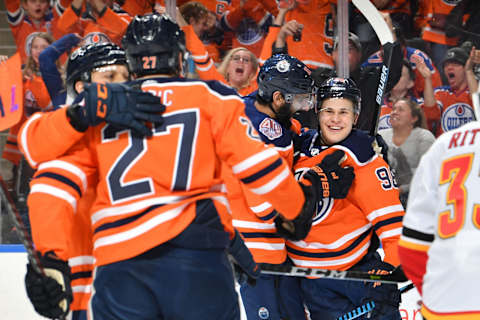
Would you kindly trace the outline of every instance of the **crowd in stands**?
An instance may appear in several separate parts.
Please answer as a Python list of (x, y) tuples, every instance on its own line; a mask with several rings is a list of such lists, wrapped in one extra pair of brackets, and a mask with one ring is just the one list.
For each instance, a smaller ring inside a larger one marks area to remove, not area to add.
[[(394, 36), (395, 44), (382, 48), (373, 28), (349, 0), (349, 30), (348, 61), (350, 77), (360, 86), (362, 96), (361, 111), (357, 128), (377, 133), (375, 119), (377, 86), (384, 57), (392, 56), (389, 79), (385, 87), (378, 126), (378, 133), (383, 136), (389, 148), (388, 160), (397, 173), (404, 205), (408, 194), (408, 185), (421, 156), (439, 135), (475, 119), (471, 93), (477, 90), (480, 71), (480, 19), (475, 19), (480, 13), (480, 0), (370, 0), (384, 17)], [(287, 53), (304, 62), (311, 70), (317, 84), (336, 74), (339, 47), (336, 35), (337, 0), (205, 0), (191, 1), (177, 0), (175, 19), (185, 32), (189, 54), (188, 76), (205, 80), (217, 80), (234, 88), (243, 97), (257, 90), (257, 73), (262, 63), (274, 53)], [(68, 92), (63, 84), (64, 64), (69, 54), (79, 47), (93, 43), (112, 42), (121, 46), (121, 40), (132, 17), (141, 14), (166, 11), (165, 1), (127, 0), (5, 0), (8, 20), (23, 64), (24, 116), (21, 122), (10, 129), (2, 157), (12, 164), (12, 174), (3, 178), (15, 182), (16, 171), (21, 165), (21, 154), (17, 147), (17, 133), (24, 120), (37, 111), (46, 112), (59, 107), (68, 100)], [(315, 116), (311, 113), (296, 115), (304, 127), (315, 127)]]

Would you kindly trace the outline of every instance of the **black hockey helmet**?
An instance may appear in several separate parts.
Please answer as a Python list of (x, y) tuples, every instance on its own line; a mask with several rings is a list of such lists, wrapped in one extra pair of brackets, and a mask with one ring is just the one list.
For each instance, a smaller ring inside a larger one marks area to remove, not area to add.
[(351, 100), (354, 104), (354, 113), (359, 115), (361, 106), (361, 93), (355, 82), (350, 78), (345, 78), (333, 77), (324, 81), (319, 87), (317, 96), (318, 98), (318, 105), (321, 106), (323, 100), (330, 98), (343, 98)]
[(168, 15), (162, 14), (154, 13), (135, 17), (130, 23), (122, 40), (122, 45), (125, 49), (127, 57), (128, 64), (130, 71), (139, 76), (155, 74), (179, 74), (180, 68), (179, 57), (179, 53), (182, 53), (182, 59), (185, 59), (186, 50), (184, 33), (174, 21)]
[(80, 80), (87, 82), (91, 82), (91, 73), (93, 69), (104, 66), (117, 64), (126, 65), (127, 63), (125, 52), (122, 48), (112, 43), (93, 43), (81, 47), (71, 53), (68, 59), (66, 69), (66, 79), (67, 93), (75, 95), (77, 94), (74, 88), (75, 83)]
[(311, 94), (315, 93), (315, 88), (314, 81), (311, 76), (311, 70), (302, 62), (296, 58), (286, 54), (276, 54), (266, 60), (260, 70), (257, 78), (258, 88), (258, 94), (265, 102), (271, 102), (275, 91), (280, 91), (288, 102), (288, 96), (298, 94)]

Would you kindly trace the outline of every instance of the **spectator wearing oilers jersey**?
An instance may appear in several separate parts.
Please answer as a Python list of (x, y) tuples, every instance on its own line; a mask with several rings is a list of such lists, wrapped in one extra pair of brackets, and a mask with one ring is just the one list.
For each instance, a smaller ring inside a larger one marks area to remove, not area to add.
[[(417, 99), (423, 98), (424, 84), (423, 78), (418, 70), (415, 61), (422, 59), (431, 71), (432, 75), (432, 83), (434, 87), (441, 86), (442, 82), (440, 73), (428, 55), (424, 52), (415, 48), (407, 46), (403, 30), (403, 26), (395, 25), (394, 31), (397, 39), (401, 46), (401, 49), (403, 53), (403, 58), (407, 60), (410, 64), (412, 69), (415, 74), (414, 80), (415, 82), (413, 89), (413, 93)], [(368, 58), (362, 65), (362, 67), (373, 66), (380, 66), (383, 62), (383, 55), (382, 51), (377, 51)]]
[[(75, 144), (84, 135), (75, 130), (65, 118), (65, 109), (36, 116), (22, 129), (23, 139), (22, 149), (31, 166), (38, 169), (36, 175), (31, 184), (31, 193), (42, 193), (46, 202), (29, 204), (32, 208), (30, 215), (33, 239), (37, 249), (41, 250), (46, 246), (64, 240), (69, 244), (63, 249), (68, 258), (68, 262), (71, 269), (71, 285), (73, 297), (70, 307), (73, 319), (82, 320), (87, 320), (86, 311), (91, 292), (92, 274), (94, 263), (92, 252), (92, 235), (88, 218), (88, 212), (95, 198), (95, 191), (93, 187), (83, 190), (79, 189), (81, 196), (77, 205), (77, 214), (69, 216), (66, 210), (59, 216), (45, 215), (46, 209), (49, 205), (48, 194), (65, 194), (70, 179), (67, 172), (58, 169), (65, 163), (56, 159), (63, 155), (67, 149)], [(91, 81), (98, 82), (123, 82), (128, 80), (128, 74), (125, 55), (124, 51), (114, 44), (91, 44), (78, 49), (68, 58), (66, 72), (66, 83), (71, 99), (83, 91), (83, 84)], [(60, 308), (55, 302), (59, 297), (55, 286), (46, 286), (52, 281), (37, 274), (28, 266), (28, 271), (25, 281), (28, 295), (36, 311), (40, 314), (47, 317), (57, 317), (68, 310), (67, 302)], [(66, 239), (59, 240), (56, 233), (52, 238), (50, 226), (58, 224), (67, 229), (64, 235)], [(45, 135), (51, 137), (48, 141), (44, 139)], [(63, 297), (67, 301), (72, 298), (67, 296)], [(47, 265), (52, 261), (47, 259)]]
[(28, 55), (27, 48), (31, 47), (32, 38), (34, 33), (45, 32), (52, 34), (54, 21), (53, 15), (50, 10), (49, 1), (47, 0), (5, 0), (5, 4), (7, 11), (7, 17), (14, 37), (17, 50), (20, 54), (22, 59), (22, 63), (25, 63)]
[[(294, 6), (287, 5), (279, 7), (279, 15), (281, 14), (280, 9), (286, 9), (285, 18), (286, 22), (295, 21), (295, 26), (290, 30), (295, 32), (296, 37), (285, 37), (292, 33), (281, 34), (281, 25), (283, 25), (283, 18), (281, 24), (274, 23), (273, 28), (270, 29), (263, 47), (269, 49), (267, 43), (273, 43), (268, 38), (283, 40), (281, 44), (277, 41), (275, 45), (278, 52), (288, 53), (296, 57), (307, 65), (310, 69), (315, 69), (320, 67), (324, 68), (333, 69), (334, 65), (332, 60), (333, 38), (334, 34), (333, 7), (335, 0), (304, 0), (300, 1), (296, 1)], [(280, 51), (285, 43), (287, 50)], [(284, 39), (278, 39), (281, 35)], [(260, 56), (264, 57), (264, 53)]]
[(73, 0), (70, 5), (64, 11), (57, 23), (57, 28), (61, 36), (70, 33), (77, 33), (82, 37), (85, 44), (100, 42), (112, 42), (119, 45), (131, 18), (129, 14), (121, 9), (117, 4), (110, 0), (94, 0), (90, 1), (80, 0)]
[[(333, 78), (326, 80), (320, 87), (318, 93), (318, 117), (320, 133), (312, 147), (306, 150), (294, 167), (297, 177), (301, 178), (304, 172), (327, 155), (333, 155), (341, 149), (346, 157), (341, 166), (355, 168), (355, 178), (346, 198), (342, 199), (325, 198), (318, 203), (318, 208), (310, 231), (303, 241), (287, 241), (287, 253), (296, 266), (337, 270), (358, 270), (382, 273), (393, 270), (399, 263), (397, 251), (397, 243), (400, 236), (402, 219), (404, 212), (399, 200), (398, 188), (388, 165), (381, 156), (376, 154), (372, 146), (375, 139), (353, 128), (360, 111), (360, 91), (351, 79)], [(399, 311), (400, 295), (396, 285), (384, 284), (367, 284), (355, 281), (342, 281), (327, 279), (317, 279), (301, 278), (301, 287), (305, 304), (310, 312), (312, 319), (336, 319), (342, 315), (370, 301), (375, 303), (370, 319), (386, 320), (391, 319), (401, 320)], [(379, 238), (385, 253), (383, 261), (376, 251), (378, 247)]]
[(185, 33), (187, 49), (191, 54), (193, 60), (196, 66), (196, 70), (200, 79), (207, 80), (216, 80), (228, 85), (235, 89), (240, 96), (245, 96), (255, 91), (258, 87), (256, 77), (258, 70), (258, 61), (255, 55), (246, 48), (235, 48), (228, 51), (219, 67), (217, 68), (202, 42), (201, 42), (191, 26), (186, 23), (182, 15), (177, 12), (177, 20), (182, 29)]
[(225, 36), (228, 40), (230, 32), (233, 36), (231, 48), (244, 47), (253, 52), (255, 56), (259, 56), (261, 52), (266, 34), (273, 21), (274, 17), (278, 12), (277, 3), (272, 0), (261, 1), (255, 0), (233, 0), (230, 5), (230, 9), (223, 14), (221, 20), (221, 26), (226, 34)]
[(430, 1), (420, 1), (421, 3), (425, 2), (426, 4), (422, 13), (424, 14), (423, 21), (422, 38), (430, 47), (431, 58), (432, 58), (436, 66), (441, 66), (445, 55), (449, 47), (458, 45), (458, 38), (448, 38), (445, 33), (447, 18), (450, 12), (457, 6), (460, 1), (456, 0), (428, 0)]
[(476, 92), (478, 85), (473, 69), (474, 65), (480, 63), (480, 51), (473, 47), (470, 54), (460, 47), (456, 47), (448, 50), (442, 62), (442, 68), (448, 80), (448, 85), (440, 87), (434, 89), (431, 80), (431, 71), (422, 61), (418, 60), (417, 65), (425, 81), (424, 102), (423, 109), (427, 118), (436, 122), (436, 126), (432, 132), (438, 137), (444, 132), (457, 128), (466, 123), (475, 120), (474, 111), (470, 92)]
[[(233, 250), (243, 243), (232, 227), (228, 202), (223, 191), (220, 167), (223, 162), (231, 168), (233, 173), (255, 193), (263, 195), (292, 226), (293, 231), (296, 222), (310, 219), (317, 196), (323, 190), (319, 175), (312, 169), (308, 184), (297, 184), (285, 163), (274, 149), (260, 142), (244, 113), (243, 102), (233, 91), (215, 82), (191, 81), (177, 77), (182, 73), (185, 54), (184, 34), (168, 16), (152, 14), (137, 17), (130, 23), (123, 41), (130, 70), (137, 79), (131, 84), (145, 91), (138, 91), (121, 84), (94, 84), (84, 88), (83, 105), (75, 104), (66, 109), (73, 127), (86, 133), (83, 139), (67, 156), (58, 159), (66, 164), (59, 170), (66, 170), (71, 183), (66, 199), (57, 194), (49, 196), (49, 212), (54, 216), (73, 214), (80, 191), (91, 185), (90, 176), (98, 174), (97, 196), (88, 216), (93, 234), (93, 252), (96, 264), (90, 313), (94, 319), (154, 319), (158, 318), (211, 319), (239, 319), (238, 298), (235, 291), (232, 270), (227, 258), (226, 248)], [(63, 231), (58, 227), (60, 241), (51, 248), (43, 246), (40, 253), (43, 258), (55, 260), (65, 267)], [(103, 121), (116, 119), (131, 124), (131, 119), (140, 109), (155, 113), (141, 118), (148, 123), (133, 131)], [(45, 201), (45, 194), (39, 192), (30, 194), (30, 203)], [(247, 271), (256, 276), (260, 270), (250, 258)], [(64, 279), (68, 277), (68, 268), (57, 268)], [(149, 93), (161, 96), (167, 110), (160, 109), (160, 99)], [(188, 295), (172, 295), (172, 292), (188, 292)], [(70, 282), (64, 281), (66, 291)]]
[[(316, 99), (314, 83), (309, 70), (304, 63), (293, 57), (283, 54), (277, 54), (266, 60), (260, 71), (258, 77), (259, 90), (245, 97), (245, 112), (263, 142), (273, 145), (287, 163), (292, 167), (294, 158), (294, 144), (300, 131), (298, 123), (292, 124), (291, 117), (295, 111), (312, 109)], [(276, 217), (277, 213), (272, 204), (247, 189), (243, 188), (247, 204), (247, 210), (232, 211), (234, 227), (243, 235), (247, 247), (251, 252), (256, 263), (280, 264), (287, 263), (285, 240), (281, 234), (276, 233), (275, 224), (280, 223)], [(268, 319), (305, 319), (305, 313), (297, 279), (286, 276), (260, 275), (254, 286), (249, 283), (242, 283), (240, 291), (248, 319), (256, 319), (260, 313), (269, 315)], [(353, 178), (353, 173), (342, 180), (346, 191), (349, 187)], [(301, 238), (308, 232), (307, 228)]]
[(22, 124), (35, 112), (51, 110), (51, 100), (39, 70), (39, 55), (46, 47), (54, 41), (53, 37), (50, 34), (43, 32), (33, 34), (32, 40), (28, 48), (28, 54), (26, 62), (22, 70), (23, 77), (24, 112), (19, 123), (10, 128), (6, 143), (2, 157), (12, 162), (16, 166), (20, 165), (21, 155), (18, 146), (18, 139), (17, 134)]

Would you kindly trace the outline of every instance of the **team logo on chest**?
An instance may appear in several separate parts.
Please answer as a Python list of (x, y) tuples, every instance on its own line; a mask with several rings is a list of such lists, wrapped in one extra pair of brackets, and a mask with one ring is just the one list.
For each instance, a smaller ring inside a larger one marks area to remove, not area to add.
[(474, 112), (471, 106), (467, 104), (463, 103), (457, 103), (447, 107), (443, 113), (441, 121), (442, 128), (444, 132), (455, 129), (461, 126), (466, 123), (470, 122), (474, 120)]
[(283, 131), (281, 125), (277, 122), (274, 120), (269, 118), (265, 118), (260, 124), (259, 127), (259, 131), (269, 139), (272, 140), (276, 139), (282, 136)]
[(269, 310), (265, 307), (260, 307), (258, 310), (258, 315), (260, 319), (269, 319)]
[(379, 120), (378, 126), (378, 130), (386, 129), (391, 128), (390, 118), (390, 114), (386, 114), (388, 115), (381, 116)]

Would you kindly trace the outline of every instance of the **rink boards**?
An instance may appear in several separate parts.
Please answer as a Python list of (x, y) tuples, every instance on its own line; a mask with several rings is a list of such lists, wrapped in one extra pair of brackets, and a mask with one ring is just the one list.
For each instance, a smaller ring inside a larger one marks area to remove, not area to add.
[[(0, 272), (0, 301), (1, 319), (6, 320), (26, 319), (33, 320), (39, 320), (46, 319), (36, 314), (26, 295), (24, 285), (24, 278), (26, 270), (27, 257), (23, 245), (0, 245), (0, 264), (2, 272)], [(402, 303), (400, 309), (402, 320), (422, 320), (417, 304), (420, 298), (415, 288), (402, 295)], [(401, 287), (406, 284), (400, 284)]]

